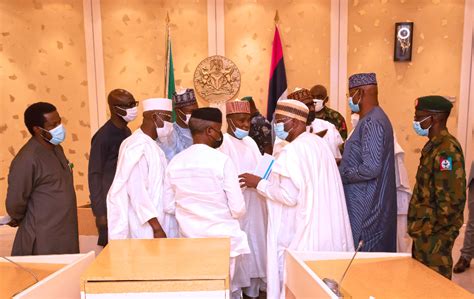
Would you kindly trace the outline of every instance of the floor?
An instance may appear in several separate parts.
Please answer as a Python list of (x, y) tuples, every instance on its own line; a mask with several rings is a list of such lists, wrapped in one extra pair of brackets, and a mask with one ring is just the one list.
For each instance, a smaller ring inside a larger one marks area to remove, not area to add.
[[(464, 288), (474, 294), (474, 265), (471, 261), (471, 267), (463, 273), (459, 274), (453, 274), (453, 281)], [(464, 232), (465, 228), (464, 225), (460, 232), (460, 234), (455, 243), (453, 250), (453, 257), (454, 265), (458, 261), (460, 254), (460, 250), (462, 246), (464, 239)]]

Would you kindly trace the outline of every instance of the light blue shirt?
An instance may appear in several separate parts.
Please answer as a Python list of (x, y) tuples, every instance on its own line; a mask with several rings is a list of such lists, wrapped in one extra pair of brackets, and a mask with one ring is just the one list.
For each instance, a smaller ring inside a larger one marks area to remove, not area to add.
[(190, 130), (189, 128), (184, 128), (180, 127), (177, 123), (173, 123), (173, 130), (169, 137), (163, 140), (157, 139), (157, 143), (164, 152), (167, 159), (169, 161), (177, 154), (191, 146), (193, 142)]

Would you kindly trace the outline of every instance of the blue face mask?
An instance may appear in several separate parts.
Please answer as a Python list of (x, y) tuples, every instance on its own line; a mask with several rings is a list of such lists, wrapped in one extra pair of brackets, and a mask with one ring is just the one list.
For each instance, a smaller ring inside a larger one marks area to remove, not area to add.
[(288, 136), (291, 129), (288, 132), (284, 130), (285, 122), (274, 123), (274, 130), (277, 137), (285, 141)]
[(234, 134), (236, 138), (241, 139), (242, 139), (248, 136), (249, 132), (250, 131), (246, 131), (239, 128), (237, 128), (234, 130)]
[(420, 121), (413, 121), (413, 127), (416, 133), (420, 136), (428, 136), (429, 134), (429, 130), (431, 127), (431, 126), (425, 129), (424, 130), (421, 126), (421, 122), (422, 123), (426, 120), (430, 118), (432, 116), (429, 116)]
[(356, 113), (360, 112), (360, 107), (359, 105), (362, 99), (363, 98), (360, 98), (358, 103), (354, 105), (353, 98), (359, 91), (358, 89), (354, 94), (354, 95), (348, 98), (349, 102), (349, 106), (352, 112)]
[(230, 120), (235, 129), (233, 131), (234, 136), (238, 139), (242, 139), (248, 136), (249, 133), (250, 132), (239, 128), (236, 126), (235, 125), (232, 120)]
[[(54, 145), (58, 145), (64, 141), (65, 139), (66, 130), (62, 124), (59, 125), (52, 130), (46, 131), (49, 132), (51, 134), (52, 138), (49, 140), (47, 141)], [(45, 131), (47, 130), (42, 129)]]

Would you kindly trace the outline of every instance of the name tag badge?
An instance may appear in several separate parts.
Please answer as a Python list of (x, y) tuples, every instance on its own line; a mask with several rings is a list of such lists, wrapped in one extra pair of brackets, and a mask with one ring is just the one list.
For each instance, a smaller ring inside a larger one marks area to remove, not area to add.
[(443, 157), (441, 158), (440, 159), (440, 170), (443, 171), (451, 171), (452, 169), (452, 157)]

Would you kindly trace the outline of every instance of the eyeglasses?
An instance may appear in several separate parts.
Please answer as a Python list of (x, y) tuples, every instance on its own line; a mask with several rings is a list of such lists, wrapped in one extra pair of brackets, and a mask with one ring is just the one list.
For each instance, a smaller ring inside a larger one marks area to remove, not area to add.
[(135, 101), (128, 104), (118, 105), (115, 106), (122, 109), (127, 109), (137, 107), (139, 106), (139, 101)]
[(320, 96), (316, 96), (318, 97), (314, 97), (313, 102), (320, 101), (324, 101), (329, 97), (327, 96), (324, 97)]
[(278, 123), (285, 123), (285, 124), (290, 121), (291, 121), (291, 118), (286, 118), (278, 119), (278, 121), (275, 117), (275, 124)]
[(159, 112), (156, 112), (158, 113), (154, 113), (159, 116), (159, 117), (162, 121), (166, 121), (170, 122), (172, 118), (171, 115)]
[(425, 121), (431, 117), (433, 116), (431, 115), (418, 115), (420, 116), (415, 116), (414, 119), (414, 121), (420, 122), (421, 123)]
[[(353, 93), (352, 97), (354, 97), (359, 91), (359, 89), (355, 89), (357, 90)], [(351, 97), (350, 93), (346, 93), (346, 97)]]

